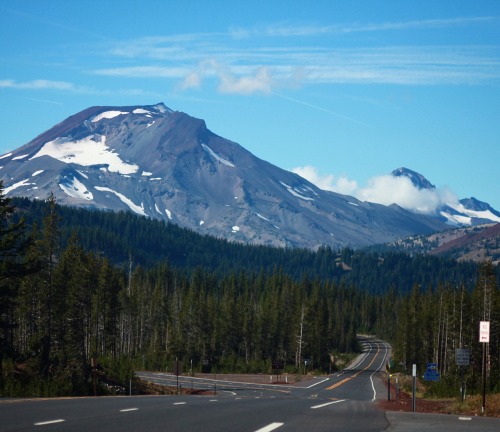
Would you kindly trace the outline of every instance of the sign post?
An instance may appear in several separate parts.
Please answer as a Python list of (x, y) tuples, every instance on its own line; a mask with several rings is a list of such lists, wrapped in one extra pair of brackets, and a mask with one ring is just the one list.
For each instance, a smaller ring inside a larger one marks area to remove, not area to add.
[(391, 400), (390, 397), (390, 365), (388, 361), (386, 364), (387, 381), (388, 385), (388, 399), (386, 400), (390, 401)]
[(485, 413), (486, 389), (486, 356), (487, 358), (486, 351), (486, 345), (490, 340), (490, 321), (480, 321), (479, 338), (479, 342), (483, 344), (483, 384), (482, 407), (482, 413)]
[(412, 396), (412, 411), (415, 412), (416, 412), (416, 368), (416, 364), (413, 364), (412, 369), (412, 374), (413, 380), (412, 378), (413, 383)]
[(276, 371), (277, 381), (278, 383), (279, 381), (279, 376), (280, 372), (284, 369), (284, 364), (285, 364), (284, 360), (274, 360), (272, 363), (272, 369)]
[(468, 349), (462, 348), (458, 348), (460, 349), (456, 349), (456, 365), (460, 368), (461, 382), (461, 386), (460, 390), (461, 396), (461, 401), (463, 404), (465, 397), (465, 384), (463, 376), (463, 366), (470, 366), (470, 353)]
[(180, 361), (176, 358), (173, 369), (174, 369), (174, 374), (176, 375), (177, 379), (176, 378), (177, 384), (177, 394), (179, 394), (179, 375), (182, 375), (182, 365), (183, 367), (182, 361)]

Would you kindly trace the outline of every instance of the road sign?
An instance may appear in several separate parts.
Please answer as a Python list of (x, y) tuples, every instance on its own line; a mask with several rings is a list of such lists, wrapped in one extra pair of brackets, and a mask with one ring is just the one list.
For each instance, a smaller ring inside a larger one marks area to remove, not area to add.
[(428, 363), (427, 365), (427, 369), (424, 375), (424, 380), (429, 381), (439, 381), (440, 377), (440, 375), (438, 371), (437, 370), (437, 364), (435, 363)]
[(283, 370), (284, 368), (284, 360), (274, 360), (272, 363), (272, 369), (275, 370)]
[(470, 364), (470, 353), (468, 349), (460, 348), (456, 350), (456, 365), (459, 366), (469, 366)]
[(176, 359), (174, 362), (173, 370), (173, 374), (177, 376), (182, 375), (183, 364), (182, 361), (180, 361)]
[(481, 321), (480, 323), (479, 342), (484, 343), (489, 343), (490, 341), (490, 322), (488, 321)]

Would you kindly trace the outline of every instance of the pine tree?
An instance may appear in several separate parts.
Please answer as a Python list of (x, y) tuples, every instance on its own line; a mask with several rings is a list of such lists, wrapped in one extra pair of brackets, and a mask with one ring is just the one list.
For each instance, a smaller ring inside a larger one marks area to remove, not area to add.
[(5, 197), (3, 193), (3, 184), (0, 180), (0, 392), (3, 391), (3, 385), (4, 381), (3, 372), (3, 359), (13, 356), (14, 341), (13, 334), (15, 325), (14, 318), (19, 283), (19, 279), (24, 273), (25, 269), (24, 254), (27, 247), (25, 236), (24, 221), (22, 220), (13, 224), (10, 220), (15, 208), (10, 204), (10, 199)]

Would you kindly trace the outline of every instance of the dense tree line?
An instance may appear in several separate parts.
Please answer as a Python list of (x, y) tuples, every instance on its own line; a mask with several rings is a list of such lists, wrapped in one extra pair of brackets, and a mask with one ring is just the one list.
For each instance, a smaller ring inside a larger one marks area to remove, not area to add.
[[(444, 378), (454, 381), (458, 372), (453, 363), (453, 351), (457, 346), (471, 349), (472, 366), (467, 376), (472, 389), (478, 386), (480, 347), (476, 339), (478, 320), (488, 317), (492, 323), (492, 341), (488, 347), (491, 369), (488, 386), (493, 389), (500, 384), (499, 335), (500, 303), (495, 269), (486, 263), (475, 276), (473, 288), (451, 282), (444, 277), (454, 273), (462, 281), (472, 277), (468, 266), (439, 265), (440, 261), (419, 257), (401, 259), (395, 254), (383, 257), (347, 250), (335, 252), (327, 248), (317, 252), (276, 250), (276, 262), (266, 262), (272, 257), (271, 248), (247, 247), (198, 236), (201, 246), (192, 240), (194, 233), (172, 227), (171, 248), (181, 248), (183, 240), (196, 249), (196, 265), (187, 259), (180, 263), (163, 255), (155, 262), (140, 265), (129, 255), (134, 249), (126, 249), (120, 266), (99, 249), (85, 247), (79, 234), (98, 240), (100, 231), (89, 221), (96, 217), (106, 224), (119, 223), (117, 230), (108, 226), (112, 238), (121, 230), (140, 241), (141, 236), (153, 245), (161, 237), (159, 222), (150, 221), (155, 229), (143, 227), (133, 234), (135, 219), (123, 214), (103, 216), (100, 212), (76, 212), (57, 206), (52, 195), (42, 207), (44, 216), (25, 221), (18, 217), (30, 212), (16, 211), (0, 192), (0, 326), (0, 395), (89, 394), (93, 393), (91, 359), (97, 359), (101, 384), (128, 381), (134, 368), (171, 370), (174, 359), (178, 358), (195, 371), (270, 372), (272, 360), (284, 360), (288, 372), (302, 372), (305, 358), (317, 372), (328, 372), (333, 367), (332, 360), (340, 353), (357, 352), (356, 333), (371, 332), (394, 342), (396, 366), (402, 370), (416, 362), (421, 370), (429, 360), (437, 362)], [(65, 218), (78, 217), (88, 229), (64, 234)], [(442, 281), (436, 285), (423, 272), (436, 272)], [(222, 266), (215, 265), (214, 250), (221, 253)], [(304, 271), (288, 271), (287, 260)], [(227, 250), (237, 253), (234, 269)], [(373, 284), (380, 288), (368, 290), (362, 287)], [(186, 255), (187, 249), (177, 249), (176, 254)], [(402, 287), (413, 279), (412, 289)], [(366, 278), (358, 287), (353, 281)], [(359, 272), (359, 276), (338, 277)], [(166, 251), (169, 245), (157, 245)], [(353, 265), (350, 273), (344, 265)]]
[[(460, 375), (464, 374), (468, 388), (472, 393), (479, 390), (482, 377), (483, 365), (486, 359), (487, 373), (491, 390), (500, 392), (500, 296), (495, 269), (490, 262), (486, 262), (481, 266), (475, 288), (470, 292), (463, 286), (442, 285), (436, 290), (426, 289), (416, 284), (411, 293), (397, 300), (397, 329), (393, 339), (397, 362), (396, 369), (410, 371), (412, 364), (416, 364), (420, 373), (424, 374), (427, 363), (436, 363), (442, 378), (441, 382), (434, 386), (438, 393), (447, 394), (459, 388)], [(479, 321), (489, 321), (491, 326), (490, 343), (479, 343)], [(470, 365), (466, 367), (457, 365), (456, 352), (458, 348), (467, 350), (470, 355)]]
[[(60, 240), (63, 248), (75, 232), (85, 249), (107, 257), (114, 264), (127, 268), (131, 259), (134, 265), (149, 268), (165, 260), (172, 266), (190, 272), (198, 267), (208, 270), (221, 277), (231, 273), (240, 272), (273, 274), (278, 268), (298, 282), (305, 277), (355, 286), (371, 293), (384, 294), (392, 285), (401, 293), (411, 292), (414, 283), (435, 288), (443, 281), (456, 285), (464, 284), (468, 290), (474, 287), (477, 274), (477, 264), (469, 262), (461, 263), (448, 259), (426, 255), (410, 256), (404, 253), (392, 252), (377, 253), (346, 248), (339, 251), (326, 246), (316, 251), (296, 248), (276, 248), (265, 246), (252, 246), (235, 243), (209, 236), (203, 236), (174, 224), (145, 218), (129, 212), (108, 212), (56, 206), (59, 216)], [(47, 202), (16, 198), (12, 201), (18, 210), (14, 216), (24, 219), (28, 227), (42, 224), (49, 204)]]

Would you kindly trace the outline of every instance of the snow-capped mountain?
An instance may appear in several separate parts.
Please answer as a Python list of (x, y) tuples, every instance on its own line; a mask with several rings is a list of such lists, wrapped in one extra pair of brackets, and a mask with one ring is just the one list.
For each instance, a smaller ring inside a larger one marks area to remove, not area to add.
[(434, 185), (421, 174), (411, 170), (407, 168), (402, 167), (395, 170), (390, 173), (395, 177), (406, 177), (410, 179), (413, 185), (419, 189), (435, 189), (435, 185)]
[(389, 241), (410, 235), (428, 233), (444, 229), (446, 225), (436, 218), (412, 213), (396, 205), (388, 206), (359, 201), (355, 198), (321, 190), (300, 176), (277, 167), (256, 157), (236, 143), (220, 137), (208, 130), (204, 122), (181, 112), (173, 111), (161, 103), (149, 106), (109, 107), (91, 107), (66, 119), (19, 149), (0, 157), (0, 175), (6, 195), (45, 200), (51, 191), (60, 204), (116, 211), (123, 210), (175, 223), (201, 233), (248, 243), (281, 246), (295, 246), (315, 248), (323, 245), (356, 247)]
[[(494, 209), (487, 203), (480, 201), (473, 197), (462, 199), (455, 203), (446, 203), (439, 207), (436, 212), (436, 216), (443, 218), (449, 224), (455, 226), (472, 226), (490, 223), (500, 223), (500, 213)], [(419, 189), (435, 189), (435, 186), (421, 174), (403, 167), (395, 170), (391, 173), (394, 177), (405, 177), (409, 178), (414, 186)]]

